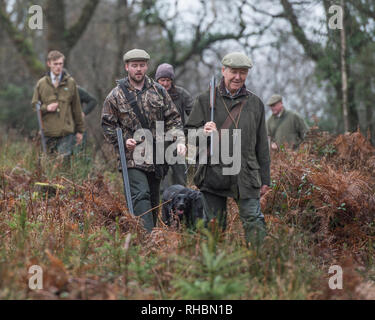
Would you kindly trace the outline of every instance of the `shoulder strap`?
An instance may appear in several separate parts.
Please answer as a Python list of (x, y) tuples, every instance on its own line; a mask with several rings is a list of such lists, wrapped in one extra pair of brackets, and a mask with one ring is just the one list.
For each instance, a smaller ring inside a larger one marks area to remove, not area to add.
[(226, 129), (230, 129), (229, 128), (233, 122), (233, 119), (236, 119), (240, 113), (241, 111), (241, 110), (246, 102), (246, 99), (241, 102), (243, 103), (239, 103), (233, 108), (228, 116), (221, 127), (220, 130)]
[(124, 94), (126, 98), (136, 115), (142, 126), (142, 128), (149, 129), (149, 125), (144, 115), (140, 110), (135, 96), (132, 94), (130, 92), (126, 87), (125, 85), (125, 81), (123, 79), (119, 81), (119, 85)]

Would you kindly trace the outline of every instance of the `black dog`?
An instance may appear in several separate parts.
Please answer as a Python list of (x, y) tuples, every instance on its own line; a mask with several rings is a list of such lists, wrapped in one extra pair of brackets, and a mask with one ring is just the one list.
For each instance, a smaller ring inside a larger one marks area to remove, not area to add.
[(162, 219), (165, 224), (169, 226), (174, 225), (179, 226), (181, 222), (184, 222), (188, 228), (194, 228), (196, 223), (198, 219), (204, 219), (204, 215), (202, 195), (200, 191), (196, 191), (185, 187), (181, 185), (172, 185), (163, 192), (162, 201), (164, 203), (162, 211)]

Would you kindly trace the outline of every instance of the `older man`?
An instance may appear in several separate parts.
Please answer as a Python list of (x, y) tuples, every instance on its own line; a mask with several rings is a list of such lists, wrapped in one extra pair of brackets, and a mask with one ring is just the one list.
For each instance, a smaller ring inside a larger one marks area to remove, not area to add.
[(292, 148), (297, 148), (304, 139), (304, 137), (309, 128), (303, 118), (298, 114), (290, 110), (286, 110), (283, 103), (282, 96), (278, 94), (274, 94), (268, 101), (267, 105), (271, 108), (272, 116), (267, 120), (267, 124), (268, 134), (270, 136), (271, 146), (271, 150), (276, 150), (282, 145), (286, 144)]
[[(193, 103), (193, 99), (191, 95), (187, 90), (182, 87), (175, 85), (174, 81), (175, 77), (173, 66), (166, 63), (164, 63), (158, 66), (155, 76), (155, 80), (165, 88), (176, 106), (180, 114), (182, 122), (184, 125), (191, 111)], [(170, 166), (168, 173), (162, 182), (162, 188), (165, 190), (170, 186), (175, 184), (186, 185), (186, 167), (184, 164), (180, 164), (176, 163), (176, 164)]]
[(63, 69), (65, 57), (61, 52), (54, 50), (48, 53), (47, 60), (47, 64), (50, 70), (47, 75), (40, 79), (35, 88), (32, 100), (32, 104), (35, 109), (36, 102), (41, 101), (41, 108), (44, 130), (48, 152), (52, 153), (56, 152), (68, 157), (72, 154), (75, 138), (78, 145), (82, 142), (84, 127), (79, 94), (75, 80)]
[(137, 145), (140, 141), (136, 141), (135, 132), (139, 129), (146, 129), (151, 132), (153, 140), (156, 141), (156, 121), (164, 121), (165, 130), (180, 129), (181, 135), (177, 137), (177, 152), (183, 155), (186, 150), (184, 143), (183, 127), (179, 113), (165, 89), (146, 75), (148, 68), (149, 55), (145, 50), (134, 49), (127, 52), (123, 59), (125, 69), (129, 76), (119, 81), (117, 86), (111, 91), (105, 100), (102, 112), (102, 127), (107, 141), (113, 144), (118, 151), (116, 132), (117, 127), (122, 127), (126, 150), (126, 156), (133, 207), (136, 216), (142, 216), (144, 227), (150, 233), (156, 224), (158, 210), (151, 210), (159, 205), (160, 182), (163, 177), (155, 163), (138, 163), (134, 155)]
[[(210, 121), (209, 91), (204, 92), (197, 98), (185, 128), (203, 128), (204, 135), (210, 135), (215, 130), (229, 129), (231, 137), (234, 129), (239, 129), (241, 135), (240, 154), (235, 156), (240, 157), (241, 163), (239, 174), (231, 175), (223, 175), (224, 162), (215, 165), (210, 161), (206, 164), (200, 164), (194, 178), (194, 182), (204, 195), (204, 207), (209, 220), (216, 218), (223, 229), (225, 229), (227, 216), (226, 207), (228, 197), (233, 197), (239, 207), (239, 215), (245, 231), (246, 241), (259, 245), (266, 234), (266, 226), (260, 206), (260, 196), (266, 192), (270, 183), (270, 164), (269, 151), (266, 127), (264, 106), (260, 98), (253, 93), (246, 89), (245, 82), (252, 64), (251, 60), (242, 53), (234, 52), (225, 56), (222, 61), (222, 79), (216, 90), (216, 102), (214, 112), (214, 122)], [(222, 144), (214, 144), (214, 148), (222, 148)], [(233, 150), (233, 141), (229, 139), (230, 143), (229, 148)]]

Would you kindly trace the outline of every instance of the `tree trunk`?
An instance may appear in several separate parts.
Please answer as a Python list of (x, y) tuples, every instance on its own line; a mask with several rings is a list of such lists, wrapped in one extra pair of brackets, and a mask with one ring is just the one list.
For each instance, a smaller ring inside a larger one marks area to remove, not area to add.
[[(347, 49), (346, 44), (345, 23), (343, 23), (343, 26), (341, 30), (341, 63), (342, 85), (342, 105), (343, 113), (344, 129), (345, 133), (349, 132), (349, 123), (348, 100), (348, 78), (347, 74), (346, 55), (346, 51)], [(341, 0), (341, 5), (343, 9), (343, 14), (345, 14), (345, 5), (344, 0)]]

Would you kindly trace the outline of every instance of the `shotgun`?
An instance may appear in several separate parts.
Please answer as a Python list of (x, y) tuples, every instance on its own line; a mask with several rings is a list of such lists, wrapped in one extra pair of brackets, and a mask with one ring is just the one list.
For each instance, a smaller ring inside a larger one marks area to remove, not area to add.
[(123, 139), (123, 134), (122, 129), (118, 127), (116, 130), (117, 137), (119, 150), (120, 159), (122, 171), (124, 190), (125, 195), (129, 212), (134, 216), (134, 211), (132, 202), (130, 186), (129, 181), (127, 165), (126, 160), (124, 144)]
[(41, 111), (41, 102), (37, 100), (36, 107), (38, 121), (41, 137), (42, 149), (45, 154), (47, 153), (46, 143), (43, 126)]
[[(210, 100), (211, 118), (211, 122), (214, 122), (214, 110), (215, 106), (216, 88), (216, 83), (215, 76), (212, 76), (210, 83)], [(213, 133), (211, 133), (210, 153), (210, 156), (213, 157)]]

